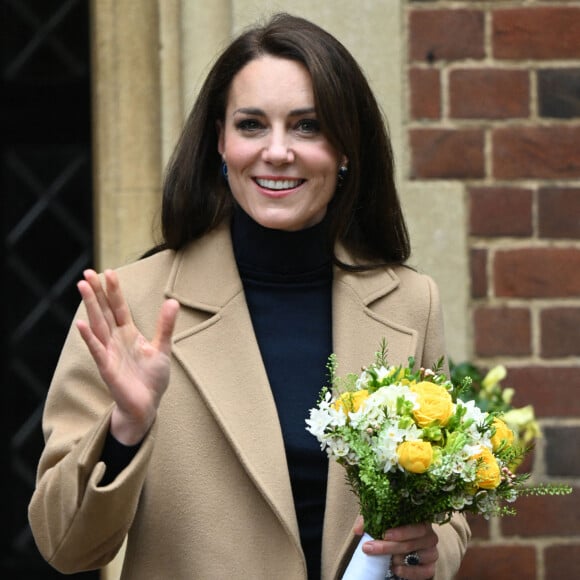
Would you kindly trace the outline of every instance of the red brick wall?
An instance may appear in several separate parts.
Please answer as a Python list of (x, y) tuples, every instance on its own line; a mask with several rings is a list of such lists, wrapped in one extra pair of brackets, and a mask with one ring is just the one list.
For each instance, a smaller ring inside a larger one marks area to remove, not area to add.
[(518, 504), (518, 517), (490, 521), (473, 520), (474, 538), (457, 580), (580, 579), (580, 1), (534, 0), (519, 1), (499, 0), (491, 1), (407, 0), (410, 178), (418, 180), (459, 180), (464, 186), (469, 208), (472, 328), (474, 360), (484, 368), (502, 362), (509, 370), (505, 384), (517, 388), (516, 405), (533, 403), (546, 435), (528, 463), (536, 481), (566, 481), (577, 487), (574, 495), (561, 498), (527, 498)]

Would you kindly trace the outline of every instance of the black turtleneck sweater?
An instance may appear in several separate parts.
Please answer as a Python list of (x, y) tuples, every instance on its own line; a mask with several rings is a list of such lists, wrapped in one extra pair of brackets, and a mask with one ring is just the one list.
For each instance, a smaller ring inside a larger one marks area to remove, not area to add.
[(309, 409), (315, 405), (320, 388), (327, 383), (326, 363), (332, 348), (331, 299), (332, 261), (326, 242), (326, 222), (298, 232), (286, 232), (262, 227), (237, 207), (232, 222), (232, 236), (235, 255), (255, 333), (277, 408), (285, 445), (288, 466), (302, 543), (308, 567), (308, 580), (320, 578), (322, 528), (324, 513), (328, 462), (317, 441), (305, 428)]

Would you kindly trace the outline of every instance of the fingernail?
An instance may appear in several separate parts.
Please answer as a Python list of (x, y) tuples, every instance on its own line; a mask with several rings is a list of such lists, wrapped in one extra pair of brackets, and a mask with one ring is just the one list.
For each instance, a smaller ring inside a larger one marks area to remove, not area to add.
[(376, 549), (375, 544), (372, 542), (367, 542), (363, 544), (362, 548), (364, 553), (370, 554), (374, 554)]

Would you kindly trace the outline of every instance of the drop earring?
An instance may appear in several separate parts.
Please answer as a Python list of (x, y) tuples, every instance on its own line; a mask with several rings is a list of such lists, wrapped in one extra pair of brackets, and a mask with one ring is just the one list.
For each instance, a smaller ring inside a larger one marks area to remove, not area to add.
[(228, 169), (227, 164), (224, 159), (222, 162), (221, 169), (222, 175), (225, 180), (228, 181)]
[(337, 178), (337, 182), (338, 188), (342, 186), (348, 174), (348, 167), (345, 163), (339, 167)]

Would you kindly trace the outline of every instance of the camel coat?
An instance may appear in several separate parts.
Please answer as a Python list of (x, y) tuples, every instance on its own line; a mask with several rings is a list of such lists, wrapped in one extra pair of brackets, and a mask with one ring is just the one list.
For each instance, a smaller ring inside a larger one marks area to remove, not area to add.
[[(120, 269), (118, 274), (137, 326), (146, 337), (153, 337), (158, 310), (166, 297), (176, 298), (181, 306), (174, 335), (171, 379), (155, 423), (131, 463), (108, 486), (97, 486), (107, 467), (99, 460), (108, 429), (112, 401), (80, 336), (73, 325), (66, 342), (48, 394), (43, 423), (46, 445), (38, 469), (37, 485), (29, 507), (29, 518), (38, 547), (50, 564), (64, 573), (103, 567), (113, 558), (128, 533), (128, 542), (122, 578), (126, 580), (217, 580), (232, 578), (259, 580), (306, 580), (306, 572), (277, 412), (257, 345), (233, 254), (228, 225), (224, 225), (177, 253), (168, 250)], [(441, 314), (436, 287), (429, 278), (402, 267), (354, 274), (336, 269), (333, 284), (333, 340), (341, 374), (355, 372), (371, 361), (383, 336), (388, 342), (390, 363), (405, 363), (412, 354), (420, 364), (430, 365), (444, 353)], [(345, 484), (343, 468), (332, 461), (329, 470), (322, 559), (322, 579), (339, 578), (356, 541), (351, 531), (357, 512), (356, 500)], [(451, 523), (437, 528), (440, 556), (436, 580), (449, 580), (458, 568), (470, 534), (463, 517), (454, 517)], [(82, 305), (77, 316), (85, 316)]]

